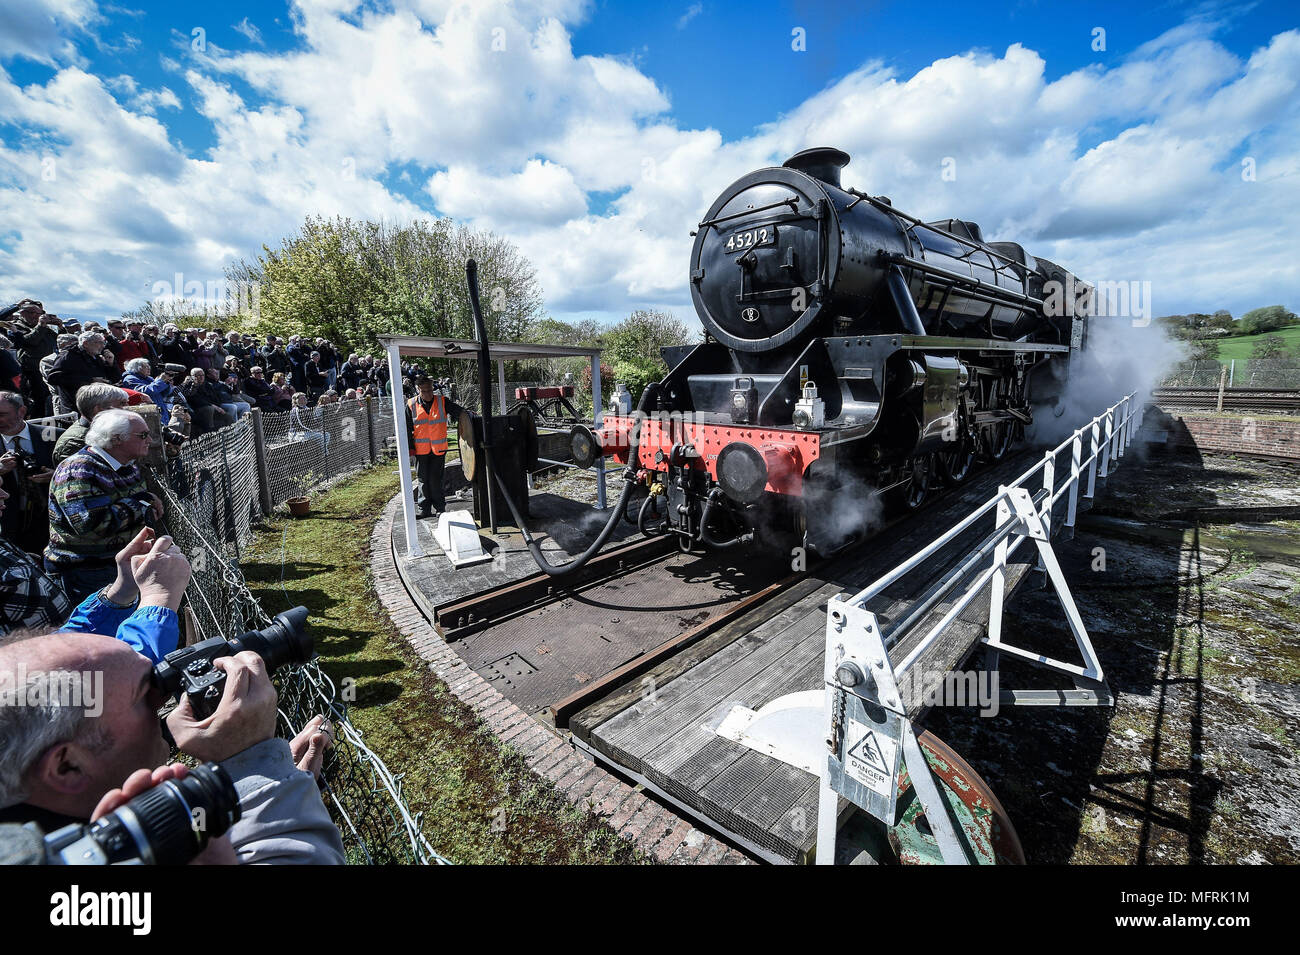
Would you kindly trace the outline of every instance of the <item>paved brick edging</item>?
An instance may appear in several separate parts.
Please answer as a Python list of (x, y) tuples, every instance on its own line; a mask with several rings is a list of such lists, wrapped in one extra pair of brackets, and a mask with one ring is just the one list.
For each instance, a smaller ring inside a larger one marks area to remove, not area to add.
[(751, 864), (748, 856), (700, 830), (586, 758), (498, 692), (451, 649), (412, 601), (399, 577), (392, 552), (392, 531), (401, 495), (397, 495), (386, 506), (371, 536), (370, 565), (380, 601), (403, 637), (457, 697), (471, 707), (501, 741), (522, 754), (533, 772), (551, 781), (568, 801), (603, 818), (609, 826), (652, 859), (668, 864)]

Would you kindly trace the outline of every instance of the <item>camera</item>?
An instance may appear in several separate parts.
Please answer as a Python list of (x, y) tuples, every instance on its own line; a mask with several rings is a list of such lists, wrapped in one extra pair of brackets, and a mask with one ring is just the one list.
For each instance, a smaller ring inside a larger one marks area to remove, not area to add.
[(16, 459), (15, 477), (22, 480), (26, 480), (32, 475), (43, 470), (38, 463), (33, 455), (23, 451), (14, 449), (5, 455)]
[(217, 763), (208, 763), (190, 770), (182, 780), (167, 780), (136, 797), (109, 814), (90, 824), (72, 824), (44, 836), (35, 824), (0, 826), (0, 864), (91, 865), (139, 864), (154, 865), (182, 865), (192, 860), (214, 839), (226, 833), (241, 816), (238, 794), (228, 773)]
[(270, 673), (289, 663), (304, 663), (311, 659), (313, 652), (313, 640), (305, 631), (307, 608), (300, 606), (276, 616), (270, 626), (261, 630), (247, 632), (228, 640), (216, 637), (168, 653), (153, 669), (153, 682), (163, 693), (179, 698), (183, 693), (189, 700), (192, 711), (198, 719), (204, 719), (215, 711), (223, 695), (226, 673), (213, 665), (213, 660), (234, 655), (245, 650), (256, 652), (265, 662)]

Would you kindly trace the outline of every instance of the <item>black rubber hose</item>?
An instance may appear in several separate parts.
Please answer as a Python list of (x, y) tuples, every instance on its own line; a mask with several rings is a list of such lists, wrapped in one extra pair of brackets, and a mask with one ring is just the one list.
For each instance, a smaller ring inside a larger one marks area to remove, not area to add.
[(708, 521), (722, 492), (720, 488), (715, 487), (708, 496), (700, 517), (700, 540), (712, 547), (718, 549), (729, 548), (745, 542), (747, 536), (742, 534), (725, 541), (716, 540), (708, 529)]
[[(624, 508), (623, 519), (630, 525), (634, 526), (638, 526), (638, 518), (633, 516), (628, 508)], [(628, 503), (631, 504), (634, 502), (631, 498)]]
[[(555, 565), (547, 561), (535, 539), (533, 538), (520, 515), (513, 499), (504, 486), (489, 458), (487, 462), (490, 474), (505, 500), (516, 526), (520, 528), (527, 546), (539, 569), (551, 576), (563, 576), (578, 570), (598, 552), (608, 540), (622, 515), (636, 482), (628, 479), (618, 502), (615, 506), (606, 524), (594, 542), (582, 553), (563, 565)], [(490, 451), (484, 450), (486, 455), (490, 455)]]
[(663, 531), (651, 532), (647, 526), (649, 511), (655, 499), (656, 495), (650, 494), (641, 505), (636, 522), (639, 531), (646, 537), (650, 537), (659, 536)]

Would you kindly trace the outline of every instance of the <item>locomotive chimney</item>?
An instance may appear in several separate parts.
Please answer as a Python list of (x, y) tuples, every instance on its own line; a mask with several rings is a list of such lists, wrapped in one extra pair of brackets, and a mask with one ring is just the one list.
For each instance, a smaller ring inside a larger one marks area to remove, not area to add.
[(831, 147), (815, 147), (800, 151), (785, 161), (782, 166), (800, 171), (817, 179), (837, 187), (841, 186), (840, 169), (850, 161), (850, 156), (842, 150)]

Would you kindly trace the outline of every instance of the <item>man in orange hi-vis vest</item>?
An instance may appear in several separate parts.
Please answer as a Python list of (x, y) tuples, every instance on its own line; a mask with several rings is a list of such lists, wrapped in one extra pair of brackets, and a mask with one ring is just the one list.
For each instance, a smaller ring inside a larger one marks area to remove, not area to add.
[(448, 444), (448, 427), (452, 415), (458, 416), (463, 409), (444, 395), (436, 393), (433, 380), (422, 375), (417, 381), (417, 396), (407, 401), (407, 432), (412, 455), (416, 463), (421, 492), (417, 502), (419, 507), (418, 516), (422, 518), (444, 511), (443, 470)]

